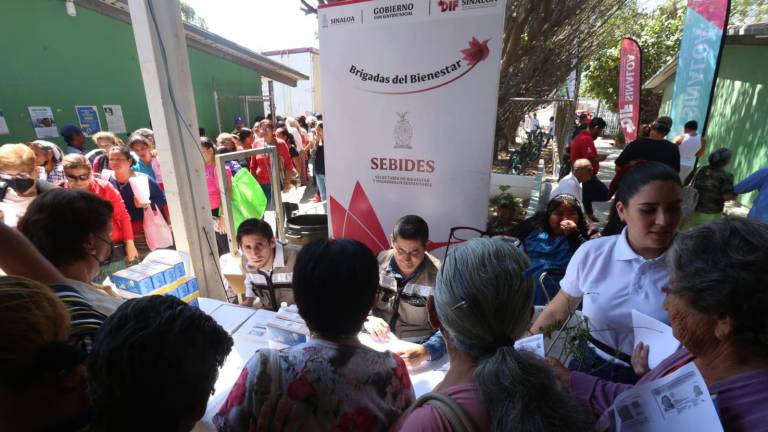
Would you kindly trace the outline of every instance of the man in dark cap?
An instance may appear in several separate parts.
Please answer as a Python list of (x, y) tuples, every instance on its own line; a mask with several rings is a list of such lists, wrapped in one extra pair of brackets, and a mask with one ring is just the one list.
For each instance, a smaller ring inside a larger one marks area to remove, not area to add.
[(84, 147), (86, 139), (82, 131), (78, 126), (69, 124), (63, 127), (60, 133), (67, 145), (65, 153), (68, 154), (78, 154), (85, 155), (85, 151)]
[(239, 115), (235, 117), (234, 121), (235, 125), (233, 130), (231, 134), (236, 135), (240, 132), (241, 129), (245, 127), (245, 122), (243, 117)]

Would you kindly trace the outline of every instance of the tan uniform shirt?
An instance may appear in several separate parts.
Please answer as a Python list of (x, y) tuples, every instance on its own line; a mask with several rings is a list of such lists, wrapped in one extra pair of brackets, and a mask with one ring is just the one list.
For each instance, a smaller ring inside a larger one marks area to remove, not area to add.
[(437, 273), (441, 262), (427, 252), (418, 275), (401, 287), (393, 273), (388, 271), (388, 267), (395, 251), (391, 249), (381, 252), (377, 258), (380, 270), (380, 286), (377, 301), (372, 311), (372, 315), (384, 319), (392, 328), (391, 322), (397, 308), (398, 317), (392, 332), (401, 339), (421, 342), (434, 333), (429, 321), (426, 303), (428, 296), (432, 294), (435, 285)]
[[(249, 265), (243, 255), (243, 266), (246, 275), (245, 282), (246, 287), (245, 296), (259, 298), (260, 304), (254, 302), (254, 307), (267, 309), (276, 311), (282, 302), (295, 305), (292, 283), (294, 262), (301, 248), (293, 245), (276, 242), (275, 253), (272, 272), (267, 272)], [(272, 301), (273, 290), (276, 301)]]

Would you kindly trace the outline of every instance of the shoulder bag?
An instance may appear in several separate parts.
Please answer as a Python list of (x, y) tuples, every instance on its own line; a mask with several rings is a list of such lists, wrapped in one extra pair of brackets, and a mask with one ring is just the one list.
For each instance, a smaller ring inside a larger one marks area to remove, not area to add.
[(417, 399), (413, 405), (409, 408), (404, 416), (405, 419), (416, 409), (424, 405), (428, 405), (437, 410), (440, 414), (446, 418), (451, 426), (452, 431), (457, 432), (474, 432), (476, 429), (472, 421), (464, 410), (450, 397), (441, 393), (435, 392), (428, 392)]

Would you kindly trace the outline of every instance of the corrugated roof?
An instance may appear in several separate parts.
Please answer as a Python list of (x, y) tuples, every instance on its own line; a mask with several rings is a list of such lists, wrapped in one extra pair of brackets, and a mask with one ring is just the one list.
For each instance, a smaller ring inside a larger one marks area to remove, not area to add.
[(279, 55), (294, 54), (309, 53), (319, 55), (319, 49), (312, 47), (305, 47), (303, 48), (297, 48), (277, 50), (264, 51), (260, 53), (265, 56), (272, 56)]

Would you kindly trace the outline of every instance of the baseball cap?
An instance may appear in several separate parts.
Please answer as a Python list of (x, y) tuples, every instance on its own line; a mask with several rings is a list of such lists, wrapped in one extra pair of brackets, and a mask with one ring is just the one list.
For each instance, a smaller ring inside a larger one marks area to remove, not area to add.
[(245, 123), (243, 117), (241, 116), (236, 116), (234, 120), (235, 124), (243, 124)]
[(65, 140), (71, 140), (75, 135), (83, 133), (82, 129), (76, 125), (68, 124), (61, 129), (60, 134)]

